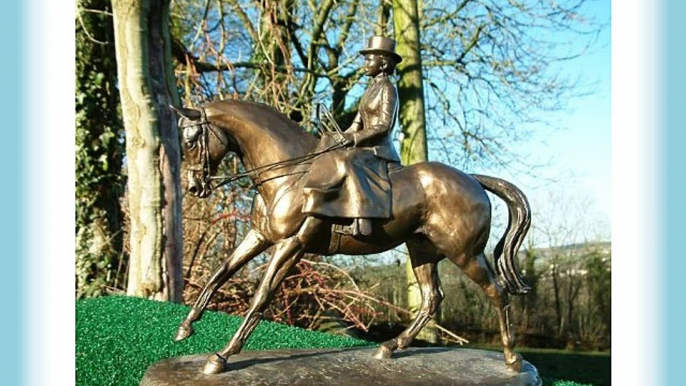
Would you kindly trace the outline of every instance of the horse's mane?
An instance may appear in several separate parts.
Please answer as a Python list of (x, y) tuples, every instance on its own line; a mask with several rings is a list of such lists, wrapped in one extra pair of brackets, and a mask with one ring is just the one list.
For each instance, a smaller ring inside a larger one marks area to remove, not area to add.
[(208, 109), (216, 109), (225, 114), (229, 113), (239, 118), (250, 119), (256, 117), (263, 117), (269, 119), (275, 120), (280, 124), (278, 128), (288, 130), (292, 134), (296, 134), (300, 135), (304, 134), (316, 140), (316, 137), (288, 117), (283, 113), (273, 107), (263, 103), (243, 100), (220, 100), (222, 101), (210, 102), (203, 106)]

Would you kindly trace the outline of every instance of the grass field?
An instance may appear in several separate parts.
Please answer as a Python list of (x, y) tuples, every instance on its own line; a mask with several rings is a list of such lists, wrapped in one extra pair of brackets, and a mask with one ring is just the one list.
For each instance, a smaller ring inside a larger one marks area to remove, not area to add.
[[(218, 351), (223, 347), (241, 322), (241, 318), (214, 312), (207, 312), (201, 321), (194, 325), (196, 332), (194, 336), (181, 342), (174, 342), (173, 337), (179, 322), (183, 320), (190, 308), (184, 306), (126, 297), (106, 297), (76, 301), (76, 383), (80, 386), (137, 386), (146, 368), (159, 360), (177, 356)], [(577, 386), (581, 385), (610, 386), (610, 354), (584, 354), (550, 350), (520, 349), (521, 354), (538, 368), (546, 386)], [(373, 345), (370, 342), (295, 328), (262, 321), (246, 345), (245, 350), (257, 350), (287, 348), (334, 348)]]
[[(577, 386), (581, 385), (598, 386), (611, 386), (611, 357), (610, 352), (589, 352), (548, 349), (517, 347), (517, 351), (528, 361), (536, 367), (543, 380), (543, 386)], [(492, 345), (479, 345), (477, 348), (498, 351), (502, 348)]]
[[(560, 350), (544, 349), (522, 348), (518, 350), (526, 360), (534, 364), (544, 379), (544, 384), (549, 384), (559, 386), (582, 384), (587, 384), (597, 386), (610, 386), (611, 382), (611, 358), (609, 353), (596, 353), (576, 352)], [(560, 379), (573, 380), (579, 383), (555, 383), (553, 379)]]

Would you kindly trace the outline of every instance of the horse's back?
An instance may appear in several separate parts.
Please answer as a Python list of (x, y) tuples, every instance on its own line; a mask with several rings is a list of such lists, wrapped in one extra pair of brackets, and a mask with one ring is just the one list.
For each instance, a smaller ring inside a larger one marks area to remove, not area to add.
[(472, 176), (448, 165), (436, 162), (425, 162), (407, 166), (389, 174), (393, 191), (393, 200), (398, 203), (398, 210), (404, 205), (420, 205), (425, 209), (435, 209), (435, 205), (444, 206), (451, 203), (435, 200), (441, 198), (454, 200), (453, 205), (460, 206), (456, 210), (460, 213), (478, 209), (485, 205), (490, 213), (490, 202), (481, 184)]

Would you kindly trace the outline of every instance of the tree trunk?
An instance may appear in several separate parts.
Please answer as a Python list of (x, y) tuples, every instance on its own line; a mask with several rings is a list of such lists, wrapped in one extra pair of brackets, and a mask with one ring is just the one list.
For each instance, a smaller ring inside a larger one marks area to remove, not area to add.
[(578, 278), (574, 275), (570, 275), (568, 278), (568, 287), (567, 296), (568, 300), (567, 307), (567, 332), (573, 334), (578, 333), (578, 330), (572, 322), (574, 319), (575, 304), (577, 300), (581, 287), (581, 282), (582, 278)]
[(400, 149), (402, 162), (407, 165), (427, 161), (428, 157), (425, 111), (423, 93), (423, 83), (418, 12), (418, 5), (417, 0), (393, 0), (393, 15), (395, 35), (397, 42), (397, 53), (402, 56), (403, 60), (398, 67), (398, 71), (400, 78), (398, 85), (400, 104), (399, 120), (403, 136)]
[(559, 265), (557, 259), (553, 259), (553, 264), (552, 277), (554, 293), (555, 311), (557, 332), (558, 336), (562, 334), (562, 330), (563, 326), (561, 306), (559, 282)]
[(521, 302), (524, 304), (523, 319), (521, 326), (525, 331), (531, 327), (535, 319), (531, 317), (536, 314), (538, 307), (538, 285), (539, 275), (536, 270), (536, 266), (537, 256), (531, 241), (529, 241), (529, 244), (526, 249), (524, 259), (525, 282), (530, 285), (530, 290), (527, 296), (522, 297)]
[[(407, 165), (428, 161), (428, 155), (426, 135), (426, 124), (423, 91), (423, 82), (421, 56), (419, 22), (419, 6), (417, 0), (393, 0), (393, 17), (395, 36), (397, 43), (397, 53), (403, 57), (403, 61), (398, 65), (398, 71), (400, 78), (398, 85), (400, 112), (399, 120), (403, 136), (400, 153), (403, 164)], [(406, 269), (408, 288), (408, 307), (415, 316), (421, 304), (421, 295), (408, 257)], [(436, 329), (427, 326), (418, 336), (418, 338), (434, 343), (438, 341), (439, 335)]]
[(168, 0), (113, 0), (116, 49), (122, 110), (126, 132), (128, 180), (128, 197), (130, 221), (130, 260), (127, 293), (131, 295), (175, 302), (182, 302), (182, 250), (180, 174), (180, 159), (178, 129), (169, 105), (179, 103), (172, 71)]

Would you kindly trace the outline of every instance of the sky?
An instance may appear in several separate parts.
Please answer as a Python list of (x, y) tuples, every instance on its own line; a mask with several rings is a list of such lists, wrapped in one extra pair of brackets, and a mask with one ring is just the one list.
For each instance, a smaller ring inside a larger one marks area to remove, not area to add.
[(514, 152), (524, 157), (531, 164), (544, 165), (534, 172), (539, 178), (523, 175), (513, 175), (512, 170), (500, 169), (488, 170), (495, 175), (515, 183), (528, 196), (533, 212), (533, 225), (532, 236), (536, 245), (546, 244), (546, 237), (537, 232), (539, 228), (563, 225), (574, 225), (581, 231), (572, 242), (610, 240), (611, 230), (611, 60), (610, 0), (590, 1), (586, 11), (591, 16), (609, 24), (602, 31), (596, 43), (581, 57), (564, 63), (560, 69), (572, 77), (579, 76), (582, 83), (593, 85), (590, 93), (569, 101), (566, 110), (557, 113), (540, 116), (550, 126), (537, 128), (531, 138), (524, 142), (512, 144)]

